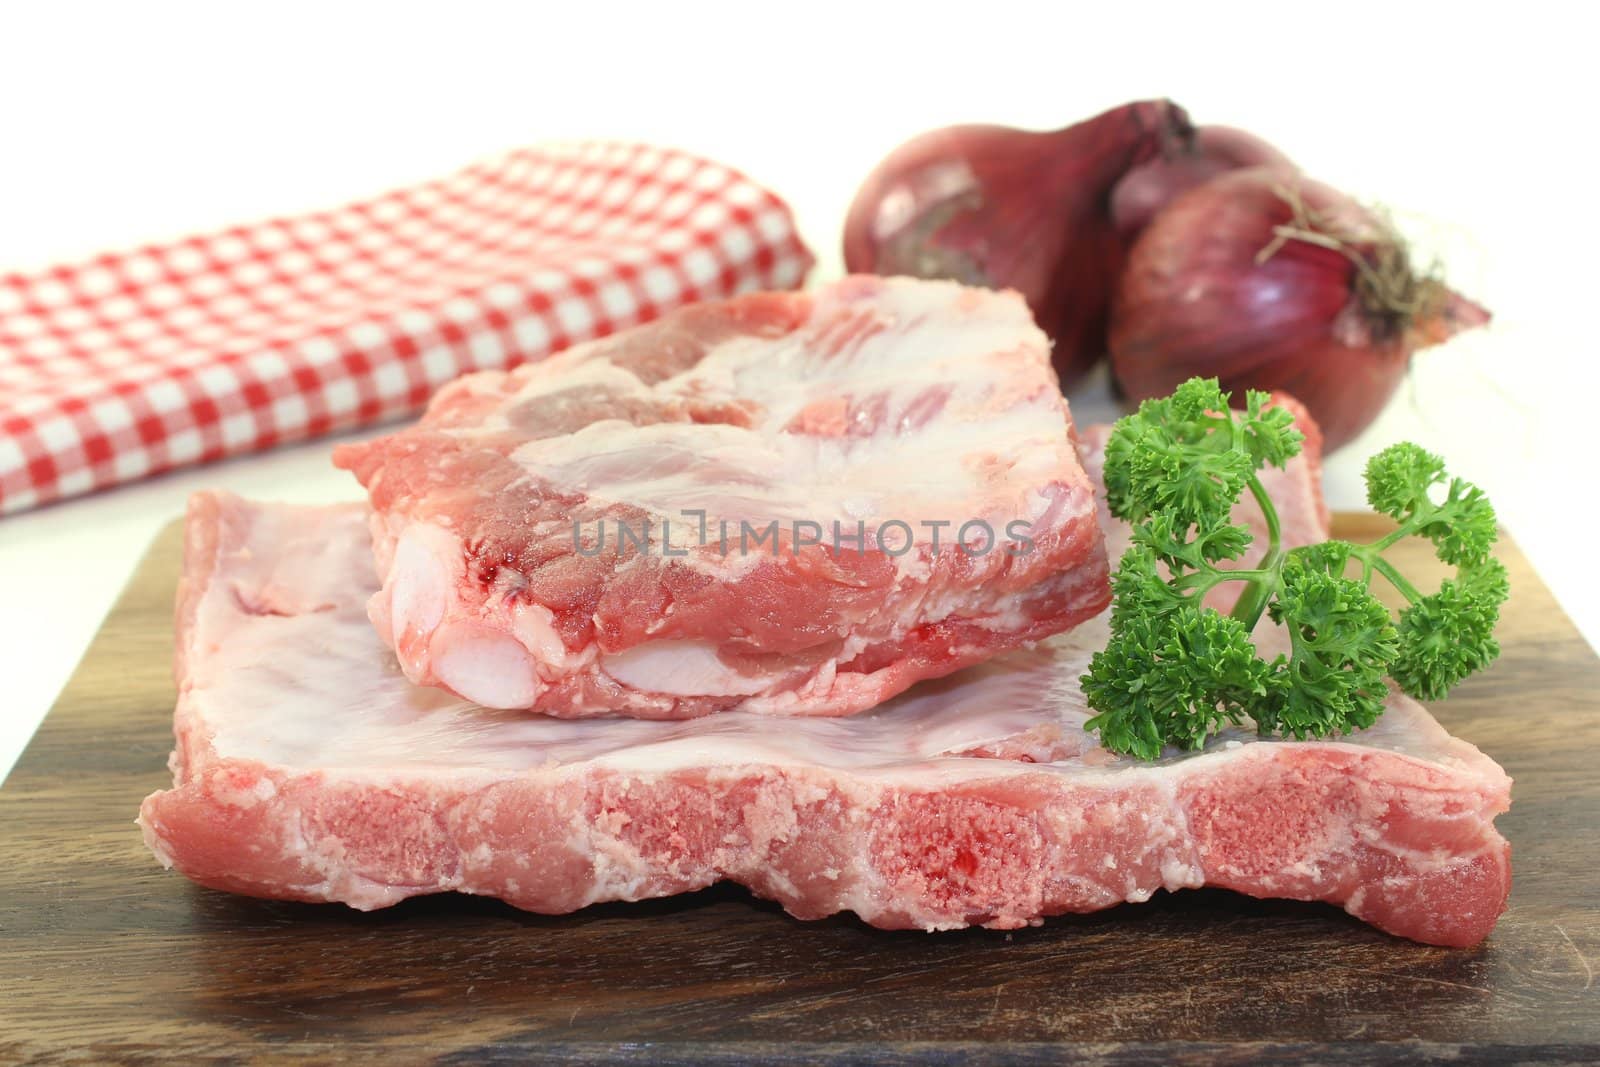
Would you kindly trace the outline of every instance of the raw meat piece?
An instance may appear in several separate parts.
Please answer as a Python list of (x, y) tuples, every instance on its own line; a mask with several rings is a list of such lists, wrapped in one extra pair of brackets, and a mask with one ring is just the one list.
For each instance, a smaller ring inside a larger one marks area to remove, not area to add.
[(1390, 932), (1430, 943), (1467, 946), (1485, 937), (1503, 910), (1510, 885), (1509, 849), (1491, 822), (1509, 803), (1509, 779), (1489, 758), (1444, 731), (1417, 703), (1397, 695), (1375, 728), (1341, 742), (1284, 742), (1232, 731), (1200, 751), (1145, 764), (1110, 756), (1081, 728), (1086, 714), (1076, 680), (1104, 633), (1103, 620), (915, 690), (856, 718), (772, 719), (740, 711), (683, 722), (562, 720), (480, 708), (406, 681), (366, 620), (368, 538), (360, 508), (295, 509), (203, 494), (192, 501), (179, 607), (175, 787), (146, 799), (139, 821), (156, 856), (201, 884), (251, 895), (379, 908), (413, 895), (451, 890), (490, 895), (534, 912), (563, 913), (595, 902), (665, 896), (732, 878), (805, 919), (845, 910), (886, 928), (1020, 927), (1046, 916), (1146, 899), (1155, 889), (1215, 885), (1263, 896), (1329, 901)]
[[(935, 677), (1078, 625), (1109, 603), (1106, 563), (1090, 485), (1073, 448), (1070, 416), (1049, 363), (1049, 346), (1018, 295), (910, 279), (851, 278), (812, 293), (758, 294), (692, 308), (519, 370), (466, 376), (439, 392), (419, 426), (335, 453), (369, 490), (381, 589), (370, 605), (371, 618), (412, 682), (443, 687), (489, 707), (530, 709), (567, 718), (612, 713), (644, 718), (685, 718), (733, 709), (781, 715), (848, 715), (876, 705), (922, 678)], [(621, 527), (649, 537), (648, 549), (621, 537)]]

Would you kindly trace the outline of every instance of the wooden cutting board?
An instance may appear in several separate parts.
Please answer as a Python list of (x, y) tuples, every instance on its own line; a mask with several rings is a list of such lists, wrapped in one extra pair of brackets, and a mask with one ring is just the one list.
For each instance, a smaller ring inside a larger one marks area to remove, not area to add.
[[(1486, 945), (1447, 951), (1393, 939), (1325, 905), (1256, 901), (1221, 891), (1186, 892), (1019, 932), (884, 933), (846, 916), (805, 924), (729, 886), (667, 901), (601, 906), (564, 918), (527, 915), (493, 901), (453, 896), (417, 899), (383, 912), (258, 901), (201, 889), (157, 866), (132, 823), (142, 797), (169, 784), (171, 602), (180, 553), (176, 528), (157, 541), (0, 795), (0, 1062), (81, 1054), (87, 1059), (564, 1060), (749, 1063), (866, 1061), (901, 1063), (1055, 1062), (1072, 1055), (1110, 1064), (1247, 1062), (1596, 1061), (1600, 1052), (1600, 664), (1515, 548), (1504, 550), (1515, 590), (1503, 623), (1504, 658), (1436, 710), (1443, 724), (1498, 759), (1515, 778), (1514, 807), (1499, 823), (1515, 848), (1512, 906)], [(1344, 536), (1369, 537), (1382, 529), (1371, 516), (1340, 516)], [(1426, 546), (1416, 545), (1407, 573), (1433, 570)]]

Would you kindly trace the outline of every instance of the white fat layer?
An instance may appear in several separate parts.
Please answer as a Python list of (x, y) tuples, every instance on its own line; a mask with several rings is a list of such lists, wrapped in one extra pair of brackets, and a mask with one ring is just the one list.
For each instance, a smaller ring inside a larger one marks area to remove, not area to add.
[(635, 689), (677, 696), (709, 695), (714, 696), (752, 695), (763, 691), (773, 679), (767, 674), (742, 674), (723, 663), (714, 646), (706, 642), (689, 640), (662, 640), (645, 643), (620, 652), (601, 656), (601, 667), (611, 678)]
[(463, 696), (489, 708), (527, 708), (538, 695), (538, 680), (531, 658), (518, 641), (508, 635), (475, 623), (452, 623), (436, 631), (430, 643), (432, 669), (441, 682)]
[(413, 633), (426, 634), (434, 630), (443, 618), (451, 595), (451, 576), (430, 542), (435, 535), (444, 533), (426, 524), (418, 523), (409, 527), (399, 538), (389, 573), (392, 584), (390, 607), (392, 624), (398, 634)]
[[(862, 521), (872, 536), (882, 522), (897, 520), (910, 524), (919, 543), (930, 540), (924, 522), (948, 522), (954, 527), (973, 519), (983, 520), (1002, 537), (1007, 522), (1040, 514), (1046, 500), (1037, 488), (1060, 476), (1060, 467), (1050, 461), (1066, 441), (1059, 403), (1039, 399), (1026, 408), (977, 421), (930, 424), (932, 432), (912, 442), (892, 437), (832, 438), (785, 434), (766, 436), (723, 424), (668, 423), (639, 427), (615, 419), (594, 423), (574, 433), (526, 443), (512, 457), (556, 486), (581, 492), (595, 500), (636, 506), (676, 522), (683, 535), (698, 531), (698, 511), (708, 515), (708, 536), (716, 532), (718, 520), (750, 523), (755, 534), (770, 520), (818, 522), (829, 537), (838, 521), (842, 538), (854, 538)], [(982, 454), (1003, 455), (1004, 480), (997, 482), (992, 469), (970, 461)]]
[[(1248, 733), (1230, 730), (1200, 754), (1174, 755), (1154, 766), (1116, 759), (1098, 748), (1082, 726), (1089, 714), (1077, 681), (1095, 647), (1104, 640), (1103, 622), (911, 690), (871, 712), (847, 719), (773, 719), (736, 711), (678, 723), (617, 719), (564, 720), (487, 709), (440, 690), (410, 685), (366, 619), (361, 606), (374, 589), (361, 507), (303, 508), (251, 505), (225, 497), (239, 542), (226, 548), (202, 595), (194, 629), (184, 637), (194, 651), (183, 684), (188, 708), (207, 723), (217, 756), (254, 760), (292, 770), (334, 770), (357, 775), (489, 774), (592, 762), (635, 772), (756, 764), (825, 766), (889, 780), (904, 776), (928, 787), (965, 778), (1045, 771), (1093, 779), (1116, 774), (1162, 775), (1201, 761), (1247, 758), (1264, 743)], [(1331, 747), (1394, 750), (1429, 764), (1475, 768), (1487, 762), (1470, 745), (1449, 737), (1416, 703), (1396, 695), (1376, 727)], [(953, 756), (1053, 724), (1075, 756), (1049, 765)], [(251, 610), (273, 590), (272, 611)], [(475, 656), (498, 654), (466, 641)]]
[[(823, 289), (805, 326), (778, 338), (742, 336), (715, 346), (693, 369), (648, 388), (604, 360), (604, 345), (574, 350), (560, 363), (544, 363), (503, 406), (508, 408), (573, 381), (594, 379), (633, 393), (669, 399), (754, 403), (754, 425), (671, 423), (637, 426), (622, 420), (598, 421), (574, 433), (527, 442), (512, 455), (538, 477), (601, 501), (628, 504), (671, 519), (686, 510), (704, 511), (711, 521), (841, 521), (849, 533), (856, 523), (986, 520), (1000, 532), (1007, 522), (1041, 513), (1040, 488), (1053, 481), (1083, 481), (1065, 434), (1066, 404), (1048, 382), (1049, 344), (1016, 294), (966, 291), (950, 286), (904, 282), (885, 282), (866, 300), (838, 289)], [(792, 431), (797, 416), (842, 417), (846, 404), (883, 413), (875, 432), (842, 435)]]

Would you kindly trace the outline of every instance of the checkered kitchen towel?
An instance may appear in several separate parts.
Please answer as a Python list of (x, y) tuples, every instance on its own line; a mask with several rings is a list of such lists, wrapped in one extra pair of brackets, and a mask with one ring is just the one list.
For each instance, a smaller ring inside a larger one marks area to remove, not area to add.
[(417, 410), (437, 386), (468, 370), (505, 367), (649, 319), (677, 305), (754, 289), (796, 287), (812, 263), (783, 201), (727, 167), (674, 151), (634, 144), (579, 143), (523, 149), (440, 180), (328, 212), (277, 220), (26, 275), (0, 275), (0, 514), (189, 465), (395, 417)]

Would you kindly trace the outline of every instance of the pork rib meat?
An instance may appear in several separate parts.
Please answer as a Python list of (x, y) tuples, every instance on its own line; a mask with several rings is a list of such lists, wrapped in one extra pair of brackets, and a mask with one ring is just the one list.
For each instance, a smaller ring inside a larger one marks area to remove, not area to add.
[(443, 687), (480, 704), (572, 717), (617, 713), (640, 718), (685, 718), (733, 709), (783, 715), (848, 715), (873, 706), (912, 685), (1071, 628), (1105, 608), (1110, 588), (1091, 487), (1074, 451), (1070, 415), (1050, 368), (1048, 344), (1020, 297), (941, 282), (854, 277), (810, 293), (758, 293), (689, 309), (518, 370), (470, 375), (441, 389), (418, 426), (335, 453), (368, 489), (381, 588), (369, 604), (372, 621), (412, 682)]
[(1019, 927), (1055, 913), (1092, 911), (1168, 889), (1212, 885), (1258, 895), (1329, 901), (1394, 934), (1442, 945), (1472, 945), (1493, 927), (1509, 893), (1509, 848), (1492, 821), (1509, 803), (1509, 779), (1471, 744), (1452, 738), (1414, 701), (1395, 695), (1375, 728), (1339, 741), (1293, 742), (1229, 731), (1200, 750), (1146, 764), (1109, 755), (1088, 732), (1077, 679), (1104, 633), (1103, 620), (916, 689), (855, 718), (772, 718), (740, 711), (686, 721), (566, 720), (482, 708), (403, 678), (362, 607), (375, 590), (362, 508), (286, 508), (203, 493), (192, 500), (179, 605), (175, 785), (146, 799), (140, 817), (147, 842), (163, 862), (205, 886), (268, 897), (382, 908), (410, 896), (451, 890), (490, 895), (534, 912), (563, 913), (595, 902), (665, 896), (732, 878), (805, 919), (848, 910), (883, 928)]

